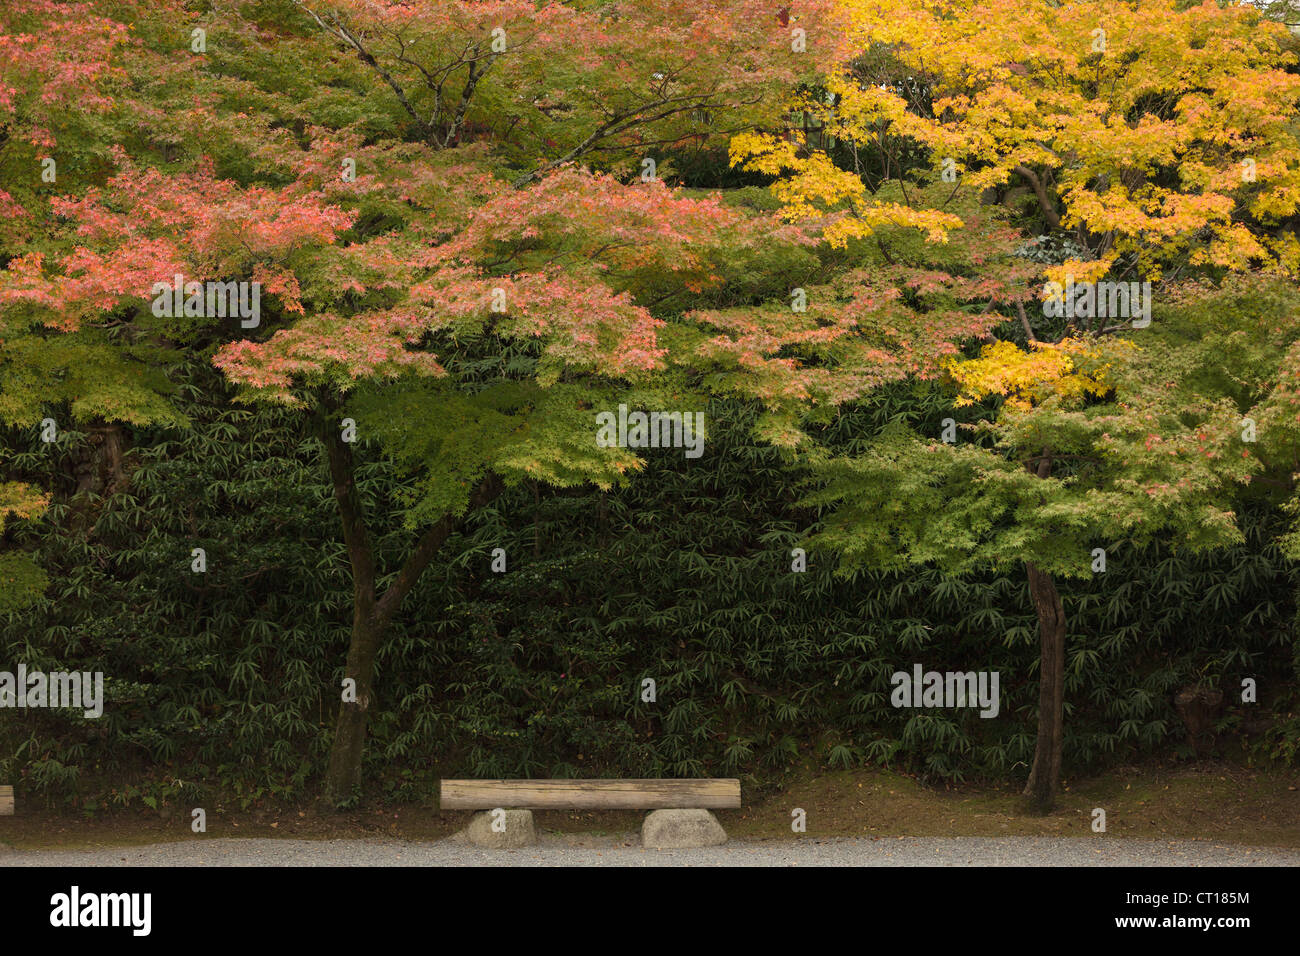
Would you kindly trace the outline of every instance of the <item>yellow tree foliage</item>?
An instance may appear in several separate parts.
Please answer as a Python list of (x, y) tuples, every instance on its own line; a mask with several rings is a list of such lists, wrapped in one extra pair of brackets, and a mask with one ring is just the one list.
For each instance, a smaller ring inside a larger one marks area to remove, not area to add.
[[(1300, 99), (1300, 77), (1285, 70), (1296, 62), (1294, 38), (1251, 6), (1190, 5), (1164, 0), (1057, 4), (1035, 0), (839, 0), (847, 26), (841, 47), (826, 68), (827, 95), (798, 103), (835, 141), (866, 149), (889, 135), (928, 147), (934, 168), (950, 167), (963, 189), (1002, 186), (1017, 177), (1032, 189), (1051, 228), (1075, 229), (1092, 258), (1068, 263), (1049, 278), (1092, 281), (1124, 255), (1136, 260), (1141, 274), (1154, 280), (1174, 262), (1239, 270), (1267, 265), (1300, 271), (1300, 245), (1293, 233), (1274, 228), (1300, 209), (1300, 149), (1295, 118)], [(840, 217), (826, 235), (833, 242), (868, 234), (881, 222), (912, 223), (938, 238), (961, 221), (940, 211), (873, 203), (857, 172), (836, 167), (824, 153), (771, 135), (747, 134), (732, 141), (732, 159), (750, 169), (784, 176), (775, 190), (793, 218), (826, 211)]]
[[(1089, 395), (1104, 396), (1112, 387), (1106, 373), (1113, 366), (1096, 341), (1073, 336), (1057, 343), (1033, 342), (1029, 351), (1020, 350), (1013, 342), (1000, 341), (984, 346), (977, 358), (965, 360), (951, 359), (945, 368), (961, 390), (954, 404), (960, 408), (992, 395), (1005, 395), (1007, 405), (1028, 409), (1050, 396), (1076, 402)], [(1131, 342), (1117, 340), (1110, 343), (1111, 350), (1134, 349)]]
[[(773, 189), (790, 220), (823, 219), (823, 236), (836, 247), (872, 234), (885, 224), (912, 225), (941, 242), (963, 221), (946, 210), (876, 200), (859, 169), (833, 162), (826, 143), (848, 144), (855, 151), (883, 153), (882, 178), (899, 178), (907, 148), (928, 152), (928, 164), (958, 192), (1022, 184), (1036, 200), (1048, 229), (1065, 233), (1083, 253), (1042, 269), (1046, 283), (1089, 283), (1122, 273), (1156, 281), (1206, 269), (1300, 271), (1300, 243), (1285, 223), (1300, 210), (1300, 141), (1296, 122), (1300, 77), (1286, 71), (1296, 63), (1295, 39), (1253, 7), (1146, 0), (1090, 2), (1059, 5), (1041, 0), (838, 0), (845, 27), (841, 45), (825, 66), (824, 87), (794, 105), (824, 133), (817, 149), (797, 135), (743, 134), (730, 145), (733, 164), (780, 177)], [(996, 392), (1030, 404), (1046, 390), (1066, 394), (1093, 390), (1073, 367), (1075, 343), (1021, 350), (1008, 342), (991, 345), (965, 369), (951, 361), (947, 369), (963, 387), (963, 401)]]

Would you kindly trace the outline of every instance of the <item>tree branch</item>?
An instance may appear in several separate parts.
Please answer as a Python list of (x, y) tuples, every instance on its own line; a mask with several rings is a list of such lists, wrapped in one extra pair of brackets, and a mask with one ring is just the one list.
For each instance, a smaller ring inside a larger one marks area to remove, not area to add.
[(1055, 229), (1060, 227), (1061, 220), (1053, 205), (1042, 181), (1035, 171), (1022, 164), (1014, 167), (1012, 171), (1017, 173), (1029, 182), (1038, 200), (1041, 209), (1050, 226)]
[(459, 103), (450, 123), (443, 145), (447, 148), (458, 143), (460, 129), (469, 105), (477, 85), (482, 78), (491, 68), (496, 58), (491, 56), (483, 67), (479, 70), (477, 58), (469, 60), (468, 75)]
[[(699, 94), (662, 98), (614, 116), (596, 128), (581, 142), (563, 156), (536, 168), (513, 182), (514, 188), (521, 188), (542, 177), (548, 172), (576, 159), (588, 152), (598, 141), (622, 132), (639, 124), (649, 124), (676, 114), (694, 109), (719, 109), (722, 105), (706, 100), (702, 102)], [(644, 116), (648, 111), (667, 106), (672, 103), (680, 103), (651, 116)]]
[(312, 10), (303, 4), (300, 0), (296, 0), (297, 5), (313, 18), (322, 29), (341, 40), (355, 50), (362, 62), (374, 69), (394, 92), (403, 108), (424, 133), (427, 137), (431, 132), (430, 127), (421, 120), (400, 86), (388, 71), (384, 69), (370, 52), (366, 50), (356, 38), (342, 23), (336, 14), (330, 14), (335, 26), (331, 28)]
[(1016, 306), (1019, 318), (1028, 340), (1031, 344), (1037, 341), (1036, 337), (1028, 320), (1023, 304), (1020, 299), (1016, 299)]
[[(450, 514), (444, 516), (424, 532), (394, 580), (389, 585), (375, 605), (375, 619), (381, 625), (391, 619), (404, 599), (460, 521)], [(467, 514), (482, 507), (501, 494), (505, 486), (497, 475), (489, 473), (469, 496)]]
[(352, 570), (354, 589), (354, 609), (357, 617), (368, 617), (373, 609), (375, 596), (375, 566), (373, 552), (366, 525), (364, 512), (356, 486), (352, 452), (348, 444), (344, 441), (330, 413), (337, 409), (337, 403), (327, 399), (322, 402), (322, 409), (318, 419), (321, 438), (327, 450), (332, 486), (341, 517), (344, 540)]

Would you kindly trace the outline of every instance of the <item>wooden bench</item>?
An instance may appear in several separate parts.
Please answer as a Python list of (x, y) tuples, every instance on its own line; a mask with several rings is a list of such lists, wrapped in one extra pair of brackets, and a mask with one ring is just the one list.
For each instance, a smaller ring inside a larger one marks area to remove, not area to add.
[(742, 805), (739, 779), (700, 778), (693, 779), (552, 779), (442, 780), (440, 790), (441, 808), (446, 809), (488, 810), (498, 808), (533, 809), (735, 809)]
[(693, 779), (551, 779), (441, 780), (440, 785), (441, 809), (491, 811), (478, 814), (462, 835), (464, 839), (482, 846), (508, 848), (532, 845), (536, 840), (531, 811), (535, 809), (564, 810), (651, 810), (642, 827), (642, 841), (647, 847), (668, 848), (716, 845), (725, 841), (727, 836), (709, 810), (741, 807), (740, 780), (727, 778), (701, 778)]
[(10, 785), (0, 785), (0, 816), (10, 815), (14, 815), (14, 804), (13, 787)]

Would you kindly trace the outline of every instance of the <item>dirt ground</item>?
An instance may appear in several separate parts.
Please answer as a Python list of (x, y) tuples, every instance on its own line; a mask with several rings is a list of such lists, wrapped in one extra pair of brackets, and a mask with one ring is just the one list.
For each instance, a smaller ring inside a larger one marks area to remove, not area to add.
[[(730, 837), (750, 840), (869, 836), (1089, 836), (1095, 807), (1106, 810), (1106, 833), (1125, 837), (1211, 840), (1257, 846), (1300, 847), (1300, 770), (1263, 772), (1222, 764), (1203, 763), (1172, 768), (1122, 768), (1092, 779), (1066, 780), (1055, 812), (1041, 817), (1021, 813), (1017, 789), (978, 787), (931, 788), (908, 776), (877, 770), (796, 774), (778, 793), (745, 797), (742, 809), (717, 812)], [(332, 839), (386, 836), (410, 840), (438, 840), (466, 826), (471, 813), (407, 805), (375, 805), (357, 811), (322, 815), (307, 807), (226, 812), (208, 807), (207, 837), (293, 837), (299, 839)], [(191, 838), (189, 808), (164, 807), (159, 811), (113, 811), (87, 815), (25, 811), (20, 796), (16, 816), (0, 818), (0, 843), (18, 849), (86, 848), (135, 845)], [(539, 829), (555, 834), (615, 835), (639, 831), (643, 812), (544, 812), (534, 814)], [(806, 811), (806, 833), (790, 829), (795, 808)]]

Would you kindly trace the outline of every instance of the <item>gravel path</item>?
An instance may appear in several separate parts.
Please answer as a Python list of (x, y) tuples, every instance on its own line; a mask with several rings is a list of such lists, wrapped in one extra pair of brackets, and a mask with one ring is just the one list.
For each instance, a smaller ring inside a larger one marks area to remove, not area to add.
[(1025, 837), (981, 838), (900, 838), (767, 841), (759, 842), (732, 841), (720, 847), (659, 851), (643, 849), (634, 835), (623, 839), (581, 839), (546, 836), (537, 847), (511, 850), (488, 850), (448, 840), (421, 843), (396, 840), (308, 840), (244, 838), (211, 838), (135, 847), (69, 851), (17, 851), (0, 848), (0, 866), (476, 866), (850, 866), (977, 865), (1118, 866), (1279, 865), (1300, 866), (1300, 851), (1196, 841)]

